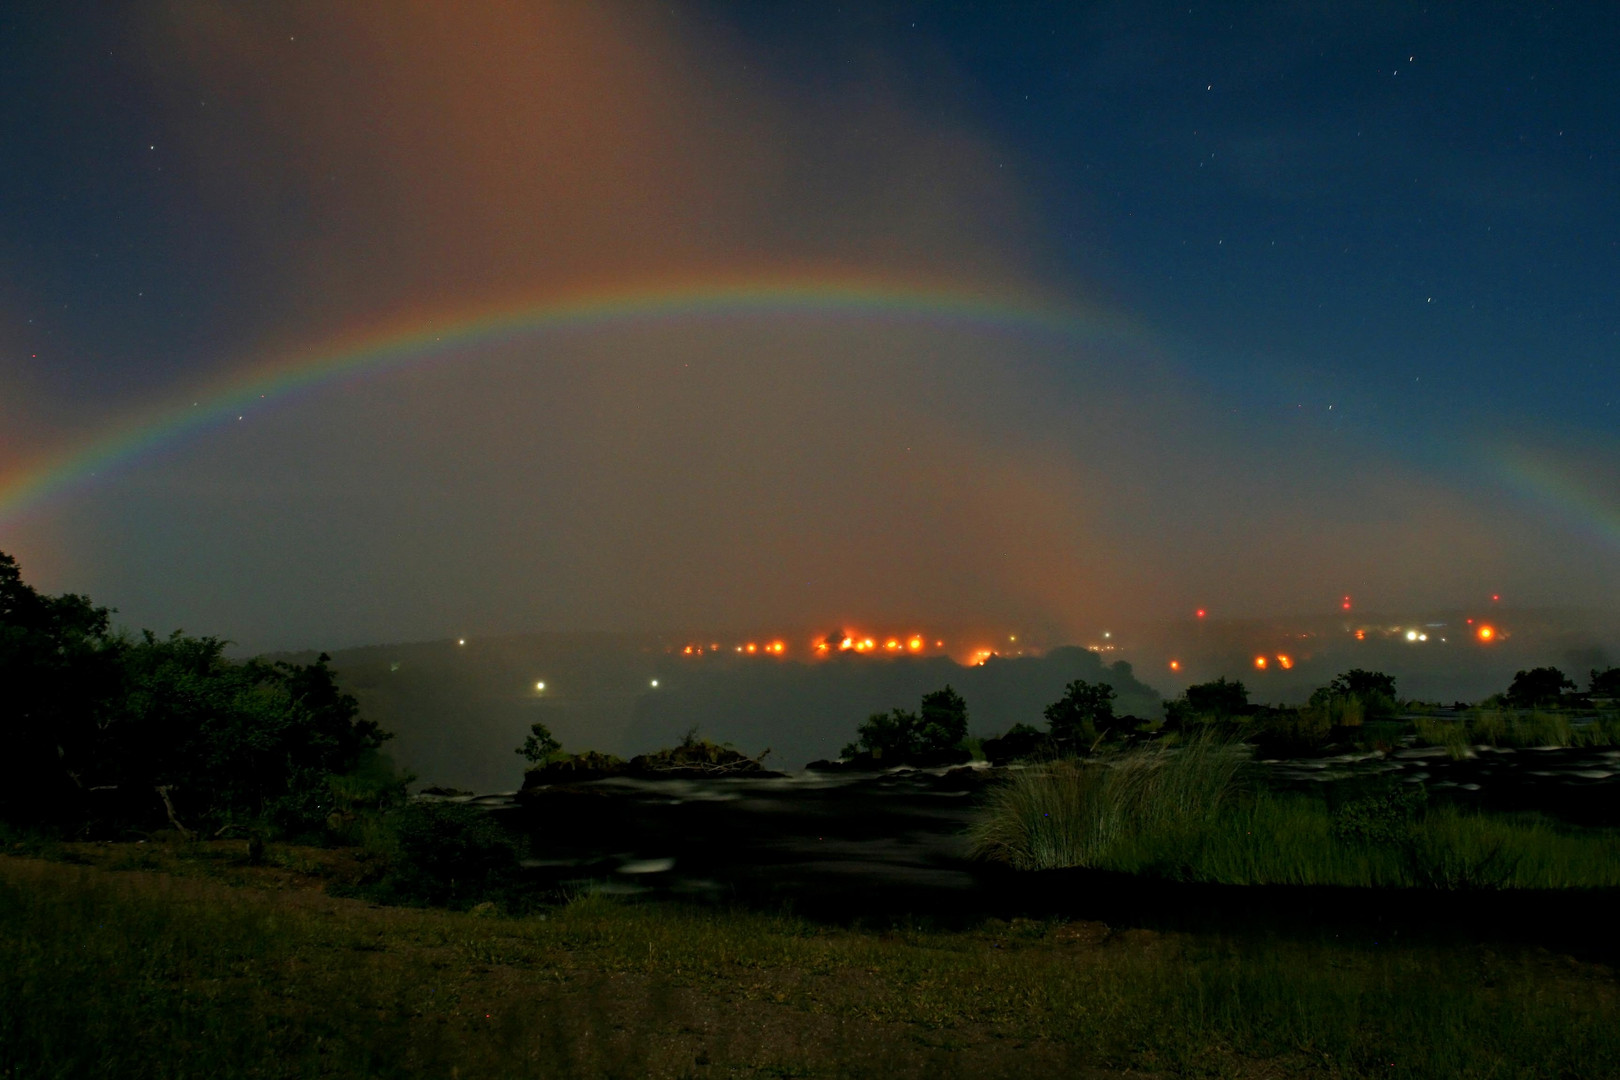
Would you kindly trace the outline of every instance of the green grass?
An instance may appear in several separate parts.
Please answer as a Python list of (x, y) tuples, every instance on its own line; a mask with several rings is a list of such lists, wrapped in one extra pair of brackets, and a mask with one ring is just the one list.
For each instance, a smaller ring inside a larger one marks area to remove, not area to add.
[(1456, 716), (1421, 716), (1413, 722), (1419, 744), (1445, 747), (1453, 757), (1465, 757), (1474, 746), (1515, 747), (1610, 747), (1620, 745), (1620, 714), (1610, 709), (1583, 716), (1555, 710), (1519, 710), (1503, 708), (1477, 708)]
[(1237, 748), (1208, 739), (1180, 747), (1131, 751), (1093, 762), (1057, 761), (1019, 771), (991, 794), (971, 840), (975, 854), (1027, 870), (1085, 867), (1183, 880), (1236, 884), (1321, 885), (1456, 889), (1620, 887), (1620, 830), (1566, 826), (1539, 815), (1474, 813), (1446, 804), (1425, 807), (1420, 799), (1373, 831), (1345, 827), (1348, 809), (1331, 810), (1324, 798), (1251, 789), (1238, 782), (1242, 761)]
[(1021, 770), (990, 794), (987, 810), (973, 832), (972, 847), (977, 854), (1025, 869), (1108, 865), (1114, 853), (1144, 837), (1184, 838), (1203, 834), (1213, 824), (1245, 759), (1243, 748), (1207, 735), (1176, 744), (1165, 742), (1087, 762), (1074, 759), (1057, 760)]
[(522, 919), (375, 907), (298, 890), (269, 891), (163, 876), (0, 858), (0, 1077), (141, 1077), (994, 1076), (1071, 1075), (1083, 1067), (1171, 1076), (1546, 1077), (1620, 1075), (1620, 1007), (1608, 972), (1524, 951), (1194, 937), (1052, 922), (993, 922), (964, 933), (900, 926), (872, 932), (824, 927), (791, 917), (586, 900)]

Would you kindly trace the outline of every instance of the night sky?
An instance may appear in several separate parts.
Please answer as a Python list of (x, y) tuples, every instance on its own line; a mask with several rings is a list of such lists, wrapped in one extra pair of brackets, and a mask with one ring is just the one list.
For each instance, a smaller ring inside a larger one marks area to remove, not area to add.
[[(1077, 641), (1111, 619), (1331, 613), (1345, 594), (1366, 610), (1458, 609), (1499, 593), (1507, 604), (1615, 609), (1620, 593), (1620, 19), (1592, 4), (372, 4), (10, 4), (0, 11), (0, 542), (41, 589), (88, 592), (130, 625), (218, 634), (254, 650), (554, 629), (825, 628), (859, 619), (1028, 626)], [(576, 309), (583, 296), (609, 314), (480, 337), (462, 331), (493, 313)], [(286, 373), (371, 348), (379, 357), (300, 382)], [(741, 307), (689, 302), (753, 288), (784, 299)], [(401, 359), (385, 346), (411, 334), (437, 343)]]

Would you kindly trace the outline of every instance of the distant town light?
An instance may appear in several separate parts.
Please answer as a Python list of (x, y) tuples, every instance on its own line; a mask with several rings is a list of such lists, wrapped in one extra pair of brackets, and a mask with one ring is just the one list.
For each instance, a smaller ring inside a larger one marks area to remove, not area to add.
[(1174, 672), (1179, 672), (1180, 668), (1180, 664), (1178, 660), (1169, 660), (1169, 669)]
[(659, 686), (659, 681), (655, 678), (650, 681), (651, 687), (656, 688)]
[(538, 691), (544, 691), (545, 687), (545, 681), (537, 681), (534, 688)]
[(1256, 656), (1254, 662), (1254, 666), (1260, 670), (1266, 670), (1268, 663), (1267, 658), (1263, 656)]
[(1487, 624), (1479, 626), (1476, 632), (1478, 639), (1482, 642), (1490, 642), (1495, 638), (1496, 632), (1492, 626)]
[(458, 646), (465, 646), (466, 641), (463, 637), (462, 639), (458, 639)]

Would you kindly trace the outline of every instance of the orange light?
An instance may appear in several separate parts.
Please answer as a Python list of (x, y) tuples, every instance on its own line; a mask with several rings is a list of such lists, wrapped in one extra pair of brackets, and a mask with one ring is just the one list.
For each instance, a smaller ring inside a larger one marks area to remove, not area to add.
[(1477, 639), (1483, 642), (1490, 642), (1495, 638), (1496, 633), (1493, 627), (1487, 624), (1479, 626), (1476, 632)]
[(913, 637), (909, 640), (908, 645), (909, 649), (913, 651), (919, 651), (923, 645), (923, 640), (919, 637)]
[(899, 650), (901, 647), (900, 642), (896, 639), (891, 638), (886, 641), (884, 645), (884, 649), (892, 651)]
[(1169, 669), (1172, 671), (1179, 672), (1180, 668), (1180, 664), (1178, 660), (1171, 660), (1169, 663)]
[(936, 640), (936, 648), (943, 648), (944, 644), (943, 640)]
[(757, 651), (757, 647), (755, 643), (748, 643), (746, 647), (746, 652), (751, 654)]
[(717, 652), (720, 647), (718, 643), (711, 643), (710, 650)]
[(1278, 663), (1286, 670), (1291, 669), (1293, 665), (1292, 658), (1284, 654), (1278, 654), (1276, 657)]
[(687, 645), (683, 650), (684, 654), (689, 655), (693, 654), (693, 648), (691, 645)]
[(1266, 669), (1267, 665), (1267, 659), (1263, 656), (1257, 656), (1254, 661), (1254, 665), (1257, 669), (1262, 670)]
[(1357, 641), (1365, 640), (1365, 631), (1360, 629), (1355, 631), (1355, 637)]
[(819, 652), (826, 652), (829, 647), (825, 640), (816, 644), (816, 650)]
[(848, 650), (853, 648), (855, 644), (851, 638), (845, 636), (838, 646), (840, 650)]
[(785, 644), (780, 641), (774, 641), (767, 647), (769, 651), (776, 654), (782, 654), (785, 650)]

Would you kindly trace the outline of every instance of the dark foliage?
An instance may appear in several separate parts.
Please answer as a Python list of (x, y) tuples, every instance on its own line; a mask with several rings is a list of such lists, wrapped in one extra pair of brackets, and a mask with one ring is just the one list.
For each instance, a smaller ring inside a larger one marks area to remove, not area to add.
[(1612, 667), (1604, 671), (1590, 670), (1589, 692), (1594, 697), (1620, 698), (1620, 667)]
[(314, 665), (230, 661), (220, 639), (146, 633), (134, 640), (110, 632), (109, 611), (79, 596), (43, 597), (22, 581), (14, 560), (0, 552), (0, 691), (9, 699), (0, 710), (0, 811), (8, 820), (63, 824), (98, 822), (104, 829), (164, 823), (181, 830), (216, 829), (234, 823), (268, 824), (292, 833), (318, 829), (339, 809), (332, 781), (353, 771), (389, 736), (359, 716), (356, 700), (340, 691), (324, 654)]
[(1106, 684), (1075, 680), (1067, 685), (1063, 698), (1045, 708), (1044, 713), (1053, 741), (1062, 749), (1070, 751), (1092, 745), (1108, 733), (1114, 725), (1113, 701), (1115, 697), (1115, 688)]
[(1334, 813), (1332, 829), (1335, 838), (1347, 842), (1375, 844), (1398, 844), (1406, 841), (1416, 821), (1427, 807), (1427, 790), (1420, 784), (1392, 784), (1384, 791), (1347, 803)]
[(919, 750), (924, 753), (953, 748), (961, 744), (968, 734), (968, 716), (965, 700), (948, 685), (941, 689), (924, 695), (920, 704), (917, 740)]
[(1037, 760), (1056, 756), (1058, 749), (1050, 735), (1030, 725), (1018, 723), (1001, 736), (984, 740), (981, 747), (986, 759), (994, 766), (1021, 760)]
[(404, 806), (389, 816), (396, 848), (382, 881), (370, 892), (380, 900), (465, 908), (481, 902), (506, 898), (518, 882), (521, 843), (486, 811), (468, 805), (418, 802)]
[(1357, 668), (1341, 673), (1327, 685), (1316, 690), (1310, 698), (1310, 707), (1325, 713), (1337, 721), (1353, 716), (1356, 724), (1368, 719), (1382, 719), (1396, 714), (1396, 678), (1387, 674)]
[(1239, 680), (1229, 681), (1223, 676), (1214, 681), (1190, 685), (1181, 697), (1166, 703), (1166, 726), (1172, 729), (1180, 729), (1199, 722), (1234, 720), (1245, 716), (1250, 712), (1247, 687)]
[(948, 685), (943, 689), (923, 695), (918, 714), (895, 707), (887, 713), (874, 713), (857, 728), (858, 739), (844, 748), (840, 755), (846, 758), (868, 757), (885, 765), (908, 763), (948, 763), (962, 756), (960, 748), (968, 729), (967, 706), (960, 696)]
[(1558, 704), (1565, 693), (1576, 690), (1576, 684), (1559, 669), (1551, 666), (1517, 671), (1505, 695), (1508, 704), (1521, 708), (1531, 708)]
[(543, 764), (561, 751), (561, 744), (543, 723), (535, 722), (530, 725), (530, 733), (516, 752), (532, 765)]

